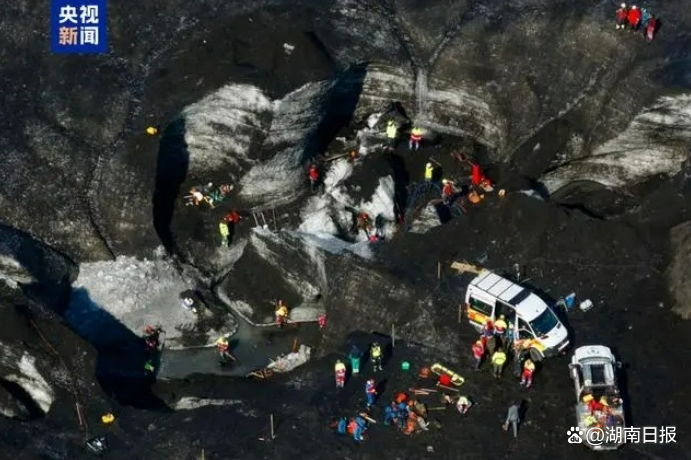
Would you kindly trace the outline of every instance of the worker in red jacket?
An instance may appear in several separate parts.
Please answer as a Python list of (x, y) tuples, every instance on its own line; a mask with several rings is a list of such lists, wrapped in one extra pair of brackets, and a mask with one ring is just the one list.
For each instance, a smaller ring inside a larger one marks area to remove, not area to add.
[(316, 190), (320, 175), (319, 176), (319, 171), (316, 165), (312, 164), (309, 168), (308, 174), (309, 178), (311, 191), (314, 193)]
[(477, 340), (472, 346), (472, 350), (473, 356), (475, 360), (475, 370), (479, 370), (483, 360), (485, 353), (485, 349), (481, 340)]
[(629, 11), (625, 3), (622, 3), (619, 9), (617, 9), (615, 14), (616, 20), (616, 30), (624, 30), (628, 21), (628, 15)]
[(657, 26), (657, 18), (654, 16), (652, 14), (646, 26), (646, 32), (645, 37), (648, 42), (650, 42), (653, 40), (654, 36)]
[(449, 180), (443, 179), (443, 186), (441, 194), (442, 200), (444, 204), (449, 204), (451, 198), (454, 192), (453, 184)]
[(641, 12), (639, 8), (634, 4), (628, 12), (628, 19), (629, 25), (632, 31), (637, 31), (640, 24), (641, 18)]

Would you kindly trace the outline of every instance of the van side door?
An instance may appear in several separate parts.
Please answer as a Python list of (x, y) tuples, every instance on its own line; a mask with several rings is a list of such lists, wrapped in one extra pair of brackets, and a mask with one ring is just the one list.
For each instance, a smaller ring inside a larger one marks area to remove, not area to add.
[(492, 315), (494, 308), (494, 302), (489, 302), (484, 299), (481, 299), (472, 292), (469, 297), (469, 302), (467, 306), (467, 313), (469, 322), (475, 327), (482, 328), (486, 322), (488, 320), (492, 319)]
[(536, 338), (535, 337), (530, 327), (527, 322), (525, 322), (522, 318), (518, 317), (517, 320), (516, 338), (515, 342), (517, 345), (532, 341)]
[(514, 308), (508, 304), (498, 300), (495, 305), (494, 311), (492, 316), (495, 321), (502, 315), (504, 315), (507, 326), (515, 323), (516, 319), (516, 312)]

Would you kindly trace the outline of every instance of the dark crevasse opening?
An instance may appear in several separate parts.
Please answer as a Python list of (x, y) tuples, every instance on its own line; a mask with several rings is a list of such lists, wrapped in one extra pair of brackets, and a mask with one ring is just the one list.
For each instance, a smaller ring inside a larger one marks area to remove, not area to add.
[(179, 194), (181, 185), (187, 177), (189, 165), (189, 153), (185, 138), (185, 122), (183, 118), (178, 118), (166, 127), (162, 134), (158, 153), (154, 193), (153, 198), (153, 221), (155, 230), (165, 249), (170, 253), (175, 253), (175, 244), (173, 234), (170, 228), (174, 212), (176, 200)]

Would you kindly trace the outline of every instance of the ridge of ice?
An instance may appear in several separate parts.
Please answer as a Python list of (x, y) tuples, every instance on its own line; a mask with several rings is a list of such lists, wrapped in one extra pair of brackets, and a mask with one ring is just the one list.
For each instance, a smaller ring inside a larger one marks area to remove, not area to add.
[(17, 372), (3, 376), (3, 378), (8, 381), (13, 382), (20, 386), (30, 395), (32, 399), (41, 409), (44, 413), (48, 413), (54, 401), (55, 397), (54, 391), (43, 377), (36, 367), (34, 358), (25, 352), (16, 363)]
[(591, 156), (568, 163), (543, 176), (541, 182), (551, 194), (571, 182), (583, 180), (596, 182), (610, 188), (615, 188), (659, 174), (677, 174), (688, 157), (688, 146), (691, 141), (691, 94), (662, 97), (635, 117), (625, 130), (616, 137), (597, 147)]

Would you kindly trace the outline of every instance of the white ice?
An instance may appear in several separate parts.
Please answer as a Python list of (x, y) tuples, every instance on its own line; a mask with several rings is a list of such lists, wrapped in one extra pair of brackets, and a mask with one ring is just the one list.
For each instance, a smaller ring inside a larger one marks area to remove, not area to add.
[(35, 281), (34, 279), (25, 267), (18, 261), (12, 257), (0, 254), (0, 281), (2, 281), (9, 287), (13, 289), (17, 288), (22, 284), (29, 284)]
[(166, 347), (175, 348), (178, 344), (182, 331), (193, 328), (196, 321), (196, 315), (180, 306), (179, 293), (190, 288), (181, 277), (172, 264), (167, 259), (140, 260), (133, 257), (120, 256), (114, 261), (105, 261), (81, 264), (79, 276), (73, 286), (73, 293), (69, 308), (65, 316), (70, 325), (79, 333), (94, 343), (110, 342), (120, 337), (124, 337), (128, 330), (139, 336), (147, 325), (160, 325), (166, 332)]
[(573, 161), (543, 176), (540, 180), (551, 194), (571, 182), (582, 180), (594, 181), (611, 188), (622, 187), (658, 174), (668, 174), (673, 175), (680, 172), (683, 163), (688, 157), (688, 146), (691, 141), (691, 94), (661, 97), (651, 106), (635, 117), (626, 130), (616, 137), (596, 148), (592, 155), (580, 161)]
[(248, 157), (252, 143), (263, 136), (268, 128), (272, 113), (272, 101), (259, 89), (253, 85), (233, 84), (224, 87), (184, 109), (181, 115), (185, 122), (185, 139), (190, 156), (189, 163), (189, 172), (198, 173), (226, 169), (230, 165), (241, 166), (243, 162), (250, 161)]
[(35, 363), (35, 359), (25, 352), (18, 361), (13, 364), (7, 362), (10, 357), (6, 354), (2, 356), (3, 362), (11, 368), (16, 368), (16, 372), (8, 374), (2, 377), (8, 381), (16, 383), (20, 386), (30, 395), (32, 399), (41, 409), (45, 414), (49, 411), (55, 398), (54, 392), (50, 386), (37, 369)]
[(301, 211), (301, 223), (297, 230), (297, 234), (304, 242), (334, 254), (341, 254), (347, 250), (368, 259), (372, 255), (366, 235), (362, 231), (357, 235), (355, 243), (350, 243), (338, 237), (339, 229), (349, 229), (352, 224), (352, 214), (345, 207), (350, 207), (367, 212), (374, 219), (379, 215), (384, 219), (383, 234), (385, 238), (391, 237), (395, 231), (394, 201), (394, 182), (391, 176), (382, 177), (370, 200), (357, 202), (349, 195), (345, 182), (352, 174), (353, 166), (346, 158), (333, 161), (324, 178), (324, 194), (311, 197)]
[(438, 213), (433, 205), (426, 205), (419, 214), (413, 221), (408, 231), (412, 233), (422, 234), (435, 227), (441, 225)]

